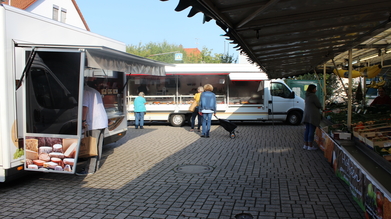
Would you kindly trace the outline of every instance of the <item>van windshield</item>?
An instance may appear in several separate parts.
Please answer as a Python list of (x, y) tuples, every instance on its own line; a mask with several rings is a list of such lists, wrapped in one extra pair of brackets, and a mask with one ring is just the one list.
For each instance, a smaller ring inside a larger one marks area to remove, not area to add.
[(76, 135), (77, 131), (78, 102), (79, 90), (80, 58), (80, 53), (62, 52), (37, 52), (29, 72), (26, 75), (26, 129), (27, 133), (65, 134)]

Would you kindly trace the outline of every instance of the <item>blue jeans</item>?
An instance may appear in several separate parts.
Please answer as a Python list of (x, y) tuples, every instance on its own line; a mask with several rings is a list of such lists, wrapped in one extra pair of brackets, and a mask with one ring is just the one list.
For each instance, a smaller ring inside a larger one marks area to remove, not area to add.
[(202, 135), (209, 136), (209, 134), (211, 126), (212, 113), (203, 113), (202, 128)]
[(314, 140), (314, 136), (316, 128), (317, 127), (310, 123), (305, 123), (306, 127), (304, 135), (304, 141), (307, 142), (313, 142)]
[(136, 127), (140, 126), (143, 127), (144, 125), (144, 112), (134, 112), (135, 118), (135, 125)]
[(195, 123), (195, 119), (197, 115), (198, 117), (198, 128), (199, 130), (202, 124), (202, 120), (203, 120), (201, 115), (199, 115), (199, 107), (196, 107), (193, 113), (192, 112), (191, 121), (191, 129), (194, 129)]

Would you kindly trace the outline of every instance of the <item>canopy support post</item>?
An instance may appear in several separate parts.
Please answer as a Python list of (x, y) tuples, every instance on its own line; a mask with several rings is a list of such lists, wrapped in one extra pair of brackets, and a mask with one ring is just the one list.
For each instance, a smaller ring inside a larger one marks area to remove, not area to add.
[(347, 126), (348, 130), (351, 130), (351, 126), (352, 110), (352, 49), (349, 49), (348, 54), (349, 65), (349, 69), (348, 88), (348, 111), (347, 116), (348, 114), (347, 122)]
[(324, 63), (323, 68), (323, 88), (322, 86), (323, 92), (323, 117), (325, 113), (324, 114), (326, 107), (326, 97), (327, 93), (326, 93), (327, 91), (326, 86), (327, 88), (326, 83), (326, 66)]

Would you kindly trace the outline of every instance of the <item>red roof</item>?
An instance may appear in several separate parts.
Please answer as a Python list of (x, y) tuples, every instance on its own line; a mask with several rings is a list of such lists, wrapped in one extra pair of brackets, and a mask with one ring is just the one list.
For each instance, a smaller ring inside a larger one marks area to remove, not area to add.
[[(19, 8), (24, 10), (26, 9), (38, 0), (12, 0), (10, 5), (14, 7)], [(7, 1), (3, 3), (8, 4), (9, 4), (9, 1), (7, 0)]]
[(200, 55), (201, 53), (201, 51), (197, 48), (184, 48), (184, 52), (185, 51), (187, 55)]

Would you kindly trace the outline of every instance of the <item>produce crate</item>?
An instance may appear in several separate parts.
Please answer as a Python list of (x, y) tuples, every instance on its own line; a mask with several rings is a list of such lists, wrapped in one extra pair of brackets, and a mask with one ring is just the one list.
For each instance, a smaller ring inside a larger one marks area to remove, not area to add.
[(334, 139), (339, 140), (351, 140), (351, 133), (345, 132), (343, 132), (335, 131), (331, 133), (331, 137)]
[(386, 146), (388, 147), (383, 147), (383, 148), (376, 146), (375, 147), (375, 152), (376, 152), (385, 159), (391, 162), (391, 145)]
[[(360, 141), (364, 141), (364, 139), (362, 138), (368, 137), (372, 137), (376, 135), (381, 136), (383, 135), (378, 133), (387, 132), (391, 132), (391, 126), (379, 126), (381, 127), (366, 128), (362, 129), (358, 129), (357, 131), (359, 135), (358, 136), (358, 137)], [(379, 134), (376, 134), (377, 133)]]
[(370, 147), (372, 148), (376, 148), (374, 147), (377, 146), (380, 148), (383, 148), (391, 146), (391, 139), (390, 141), (389, 137), (368, 137), (367, 139), (366, 137), (364, 143)]
[(375, 132), (371, 131), (373, 132), (361, 132), (359, 136), (358, 137), (358, 138), (360, 141), (365, 143), (366, 141), (366, 139), (371, 138), (373, 138), (381, 135), (380, 132)]
[(377, 129), (383, 130), (381, 129), (387, 129), (387, 128), (391, 130), (391, 126), (390, 126), (386, 123), (378, 123), (380, 124), (375, 124), (359, 126), (353, 127), (353, 136), (357, 138), (359, 138), (359, 135), (364, 132), (370, 132), (377, 131)]

